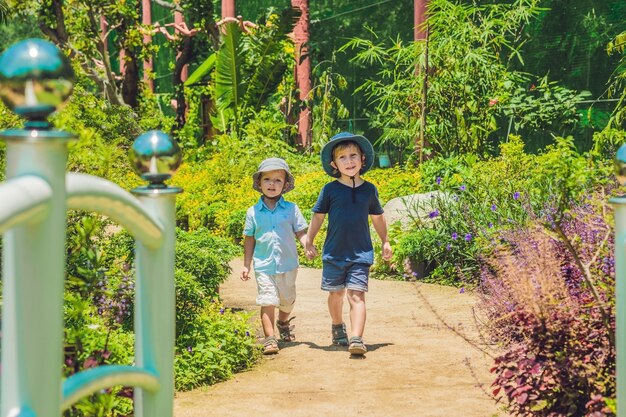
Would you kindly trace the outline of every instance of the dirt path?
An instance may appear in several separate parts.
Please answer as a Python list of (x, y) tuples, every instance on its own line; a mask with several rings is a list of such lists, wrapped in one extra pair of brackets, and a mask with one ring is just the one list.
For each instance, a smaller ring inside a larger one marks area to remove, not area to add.
[[(177, 394), (175, 401), (175, 417), (217, 416), (221, 417), (274, 416), (306, 417), (310, 416), (433, 417), (446, 416), (481, 417), (506, 416), (481, 388), (489, 392), (492, 378), (488, 371), (493, 360), (458, 335), (455, 331), (479, 343), (471, 309), (475, 299), (470, 293), (460, 293), (458, 289), (419, 283), (371, 280), (367, 297), (368, 315), (364, 338), (369, 350), (364, 359), (352, 359), (344, 348), (330, 347), (330, 321), (326, 305), (326, 295), (320, 290), (321, 270), (301, 268), (298, 278), (298, 299), (294, 310), (297, 341), (285, 346), (278, 355), (263, 358), (262, 362), (252, 370), (238, 374), (231, 380), (198, 390)], [(256, 285), (252, 280), (244, 284), (238, 277), (241, 261), (236, 259), (232, 264), (234, 273), (220, 289), (226, 306), (255, 310)], [(438, 315), (453, 329), (443, 324)]]

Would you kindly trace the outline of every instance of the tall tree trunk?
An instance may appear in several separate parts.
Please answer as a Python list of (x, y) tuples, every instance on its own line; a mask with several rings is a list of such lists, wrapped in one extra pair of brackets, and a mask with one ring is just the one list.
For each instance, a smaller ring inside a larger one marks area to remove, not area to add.
[(311, 64), (310, 57), (308, 53), (308, 44), (310, 36), (309, 0), (291, 0), (291, 6), (301, 10), (301, 15), (294, 29), (296, 63), (295, 72), (295, 77), (301, 103), (301, 109), (298, 118), (298, 145), (305, 149), (311, 144), (311, 110), (309, 102), (309, 95), (311, 88)]
[(226, 18), (227, 17), (235, 17), (235, 0), (222, 0), (221, 5), (221, 15), (222, 19)]
[(122, 95), (124, 102), (133, 108), (138, 108), (139, 104), (138, 98), (140, 93), (139, 88), (140, 73), (139, 72), (138, 58), (133, 51), (127, 50), (123, 50), (123, 56), (128, 57), (124, 66), (122, 88)]
[[(153, 81), (150, 77), (150, 75), (153, 71), (153, 62), (152, 57), (150, 57), (144, 61), (144, 76), (143, 74), (144, 80), (151, 90), (154, 91), (154, 85)], [(147, 25), (152, 25), (151, 8), (151, 0), (142, 0), (142, 24)], [(152, 36), (147, 33), (143, 36), (143, 41), (145, 45), (149, 45), (152, 41)]]
[(423, 68), (416, 68), (417, 75), (423, 74), (424, 79), (422, 89), (419, 137), (415, 137), (415, 146), (419, 151), (419, 157), (418, 161), (421, 165), (423, 161), (423, 151), (426, 145), (427, 141), (425, 137), (426, 123), (427, 99), (428, 75), (428, 28), (426, 12), (429, 0), (414, 0), (414, 42), (425, 42), (425, 63)]
[(429, 0), (414, 0), (414, 40), (417, 41), (426, 39), (426, 35), (427, 31), (424, 24), (426, 21), (426, 13), (427, 5)]
[[(173, 84), (176, 100), (176, 122), (174, 130), (182, 129), (186, 123), (187, 107), (184, 91), (184, 82), (187, 78), (187, 73), (188, 63), (192, 57), (193, 40), (191, 35), (182, 36), (182, 40), (178, 47), (178, 48), (173, 75)], [(180, 12), (175, 12), (175, 23), (180, 24), (184, 24), (184, 16)]]

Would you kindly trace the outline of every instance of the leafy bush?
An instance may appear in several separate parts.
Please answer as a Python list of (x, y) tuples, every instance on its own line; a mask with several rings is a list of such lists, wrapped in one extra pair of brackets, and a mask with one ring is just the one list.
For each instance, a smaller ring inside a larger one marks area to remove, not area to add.
[(190, 273), (199, 284), (209, 297), (217, 296), (219, 286), (230, 273), (229, 260), (239, 253), (238, 249), (228, 242), (223, 239), (212, 235), (205, 229), (200, 229), (190, 232), (186, 232), (179, 229), (177, 232), (176, 253), (176, 257), (175, 264), (177, 269)]
[[(406, 261), (423, 262), (435, 265), (429, 280), (445, 283), (478, 283), (479, 258), (490, 254), (492, 237), (495, 232), (525, 227), (531, 219), (539, 219), (549, 227), (556, 225), (574, 202), (584, 199), (588, 190), (598, 183), (605, 182), (604, 167), (591, 164), (589, 159), (575, 151), (572, 138), (556, 138), (555, 143), (538, 155), (525, 154), (523, 143), (519, 137), (512, 137), (510, 141), (502, 145), (500, 157), (478, 162), (475, 157), (469, 156), (429, 160), (421, 166), (423, 185), (426, 190), (438, 191), (429, 201), (417, 200), (409, 208), (413, 226), (406, 236), (399, 239), (394, 262), (396, 266), (403, 265)], [(412, 256), (410, 250), (419, 250)]]
[[(107, 364), (122, 365), (132, 365), (134, 354), (134, 335), (119, 327), (111, 327), (106, 318), (102, 317), (91, 303), (80, 298), (76, 292), (66, 291), (65, 296), (65, 338), (63, 374), (67, 377), (84, 370)], [(123, 387), (113, 387), (99, 393), (93, 394), (80, 400), (64, 413), (65, 416), (128, 415), (132, 413), (132, 389)]]
[(184, 333), (179, 334), (176, 344), (175, 371), (175, 385), (177, 390), (188, 390), (199, 386), (211, 384), (226, 379), (236, 372), (250, 367), (259, 356), (260, 350), (255, 338), (251, 333), (249, 321), (251, 314), (234, 313), (215, 301), (208, 304), (199, 318), (193, 321), (193, 325), (186, 328)]
[[(133, 322), (134, 284), (133, 275), (134, 241), (128, 233), (100, 217), (72, 211), (69, 217), (67, 247), (67, 271), (65, 302), (65, 375), (69, 376), (82, 370), (104, 364), (133, 364)], [(176, 367), (181, 373), (177, 380), (179, 389), (187, 389), (201, 384), (217, 382), (252, 364), (257, 358), (257, 346), (247, 314), (225, 312), (218, 300), (218, 286), (230, 272), (228, 261), (240, 253), (240, 249), (222, 238), (211, 235), (205, 228), (190, 232), (177, 230), (176, 263)], [(89, 397), (76, 404), (65, 414), (77, 417), (87, 415), (129, 415), (132, 411), (132, 388), (115, 387)], [(195, 349), (193, 354), (187, 348)]]
[(365, 179), (373, 184), (377, 187), (380, 201), (383, 205), (393, 198), (410, 195), (420, 192), (422, 186), (421, 177), (421, 171), (414, 169), (405, 169), (397, 167), (386, 169), (373, 169), (365, 174)]
[(178, 268), (175, 272), (176, 290), (176, 337), (178, 338), (185, 334), (188, 330), (194, 326), (194, 322), (198, 320), (204, 309), (206, 304), (216, 294), (210, 294), (195, 278), (192, 273)]

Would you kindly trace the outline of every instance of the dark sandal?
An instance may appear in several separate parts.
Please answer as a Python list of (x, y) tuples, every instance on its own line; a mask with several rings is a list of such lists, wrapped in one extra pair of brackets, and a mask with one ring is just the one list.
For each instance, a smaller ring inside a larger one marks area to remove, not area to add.
[(348, 350), (352, 355), (360, 356), (364, 355), (367, 351), (367, 348), (363, 342), (362, 338), (357, 336), (350, 338), (350, 342)]
[(348, 346), (348, 337), (346, 331), (345, 323), (336, 325), (332, 324), (332, 345)]
[(292, 332), (295, 326), (289, 323), (296, 317), (290, 317), (287, 321), (283, 321), (277, 320), (277, 328), (279, 332), (280, 339), (285, 342), (291, 342), (295, 340), (295, 336)]
[(263, 345), (263, 353), (264, 355), (268, 355), (275, 354), (279, 352), (279, 348), (278, 343), (275, 337), (271, 336), (266, 338)]

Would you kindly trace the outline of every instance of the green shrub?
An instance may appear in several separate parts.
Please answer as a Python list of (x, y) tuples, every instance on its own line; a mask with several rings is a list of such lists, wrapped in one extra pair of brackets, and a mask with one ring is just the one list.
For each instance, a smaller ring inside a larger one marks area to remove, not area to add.
[(216, 296), (218, 293), (219, 286), (226, 278), (230, 272), (230, 267), (228, 263), (235, 255), (239, 253), (237, 248), (225, 240), (212, 235), (205, 229), (200, 229), (190, 232), (186, 232), (179, 229), (177, 232), (176, 253), (176, 259), (175, 264), (177, 269), (190, 273), (194, 278), (202, 287), (208, 297)]
[(207, 303), (210, 298), (208, 293), (204, 287), (199, 283), (191, 273), (178, 268), (175, 273), (176, 289), (176, 338), (180, 337), (186, 333), (189, 329), (193, 327), (193, 323), (198, 319)]
[[(108, 321), (99, 314), (90, 302), (81, 298), (76, 292), (65, 291), (65, 338), (63, 372), (64, 376), (68, 377), (81, 371), (105, 364), (126, 365), (132, 365), (134, 354), (134, 335), (119, 327), (110, 327)], [(129, 390), (121, 387), (113, 387), (109, 390), (105, 390), (85, 397), (70, 408), (65, 414), (73, 416), (116, 415), (127, 415), (132, 412), (132, 399), (128, 397)]]
[(384, 169), (374, 169), (366, 173), (364, 178), (368, 181), (373, 183), (377, 187), (380, 201), (383, 205), (390, 200), (397, 197), (405, 196), (421, 192), (422, 186), (421, 178), (422, 174), (419, 170), (410, 168), (406, 169), (398, 167)]
[(235, 372), (248, 368), (258, 359), (260, 352), (259, 346), (250, 329), (250, 320), (251, 314), (233, 313), (218, 302), (211, 302), (205, 309), (202, 315), (183, 333), (178, 337), (176, 345), (175, 370), (175, 385), (177, 390), (189, 390), (199, 386), (212, 384), (228, 378)]
[[(586, 191), (593, 188), (594, 184), (604, 181), (605, 176), (599, 174), (605, 166), (591, 165), (586, 157), (575, 150), (572, 138), (556, 138), (555, 143), (538, 155), (527, 155), (523, 149), (524, 145), (519, 137), (512, 137), (509, 142), (502, 145), (499, 157), (483, 161), (470, 156), (432, 159), (420, 166), (425, 189), (443, 191), (447, 197), (437, 196), (427, 203), (420, 203), (410, 208), (414, 222), (413, 228), (407, 235), (399, 240), (394, 261), (396, 268), (408, 261), (424, 260), (436, 265), (428, 280), (437, 281), (442, 279), (444, 283), (476, 282), (480, 256), (488, 256), (494, 234), (498, 230), (505, 230), (524, 227), (530, 219), (538, 218), (547, 225), (556, 223), (573, 203), (584, 198)], [(425, 220), (418, 217), (421, 212), (429, 213)]]
[(247, 209), (241, 209), (231, 212), (228, 221), (227, 228), (227, 232), (228, 236), (232, 238), (236, 243), (241, 243), (243, 238), (243, 231), (245, 222), (245, 218)]

